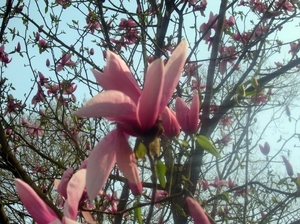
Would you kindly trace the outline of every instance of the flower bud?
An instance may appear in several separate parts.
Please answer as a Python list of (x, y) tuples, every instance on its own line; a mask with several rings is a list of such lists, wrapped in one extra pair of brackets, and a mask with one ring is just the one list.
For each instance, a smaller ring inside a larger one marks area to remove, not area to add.
[(18, 42), (16, 49), (17, 52), (20, 52), (21, 48), (20, 42)]
[(282, 158), (285, 164), (287, 173), (289, 176), (293, 176), (293, 169), (291, 163), (285, 158), (287, 157), (282, 156)]

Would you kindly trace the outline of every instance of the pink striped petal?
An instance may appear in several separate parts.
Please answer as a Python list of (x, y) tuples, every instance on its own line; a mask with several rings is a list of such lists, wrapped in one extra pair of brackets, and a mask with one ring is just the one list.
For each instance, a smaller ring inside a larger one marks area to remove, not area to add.
[(19, 179), (15, 179), (15, 183), (19, 196), (25, 207), (35, 221), (39, 224), (45, 224), (50, 223), (58, 219), (58, 218), (54, 211), (44, 202), (30, 186), (26, 183)]
[(187, 52), (187, 47), (188, 47), (187, 43), (184, 39), (176, 48), (173, 52), (171, 57), (169, 59), (165, 67), (164, 83), (162, 97), (160, 109), (162, 111), (166, 107), (169, 100), (172, 95), (181, 75), (186, 58)]
[(117, 137), (119, 146), (116, 149), (116, 158), (117, 164), (120, 170), (124, 175), (127, 179), (132, 192), (135, 195), (140, 195), (142, 192), (142, 185), (139, 176), (139, 174), (136, 163), (135, 155), (132, 151), (131, 147), (129, 145), (127, 140), (124, 135), (121, 131), (118, 131), (118, 135)]
[(194, 90), (194, 93), (192, 101), (188, 115), (189, 119), (189, 128), (191, 133), (195, 134), (197, 132), (198, 128), (199, 114), (200, 106), (200, 102), (199, 98), (198, 91)]
[(167, 137), (171, 139), (172, 138), (179, 135), (180, 133), (180, 126), (175, 116), (173, 111), (166, 107), (162, 113), (162, 121), (164, 129), (164, 133), (163, 134)]
[(125, 62), (117, 55), (111, 51), (107, 51), (107, 64), (104, 69), (104, 74), (102, 74), (94, 70), (93, 71), (94, 74), (98, 83), (106, 90), (117, 90), (122, 92), (126, 95), (133, 99), (134, 103), (135, 101), (136, 103), (141, 93), (141, 91), (137, 83)]
[(68, 168), (63, 174), (63, 175), (60, 181), (58, 186), (57, 187), (57, 192), (66, 199), (67, 199), (67, 186), (69, 181), (73, 175), (74, 171), (74, 169), (72, 168)]
[(210, 222), (207, 217), (203, 209), (196, 200), (192, 199), (191, 197), (187, 197), (186, 202), (187, 200), (188, 207), (192, 217), (193, 217), (194, 221), (194, 224), (210, 224)]
[(73, 220), (77, 219), (78, 208), (79, 202), (82, 196), (86, 184), (85, 179), (86, 181), (86, 169), (81, 169), (74, 174), (68, 183), (67, 190), (67, 200), (65, 203), (64, 212), (65, 216)]
[(114, 130), (107, 135), (98, 143), (90, 154), (88, 160), (87, 166), (86, 183), (86, 188), (90, 199), (93, 200), (97, 195), (105, 183), (116, 161), (116, 147), (118, 140), (117, 135), (118, 137), (118, 130)]
[(163, 63), (161, 59), (156, 59), (148, 68), (144, 88), (138, 103), (137, 109), (138, 113), (138, 120), (140, 124), (141, 129), (145, 131), (149, 130), (155, 123), (158, 117), (159, 113), (162, 113), (159, 109), (161, 98), (163, 83)]
[(176, 117), (183, 131), (186, 132), (188, 130), (189, 122), (188, 116), (189, 110), (188, 106), (185, 101), (181, 98), (177, 98), (176, 101), (175, 105)]
[(131, 99), (131, 98), (121, 92), (113, 90), (109, 90), (99, 94), (95, 96), (91, 99), (81, 108), (74, 113), (74, 115), (84, 117), (96, 117), (94, 118), (102, 117), (106, 117), (107, 119), (111, 119), (117, 121), (121, 121), (136, 120), (136, 105)]

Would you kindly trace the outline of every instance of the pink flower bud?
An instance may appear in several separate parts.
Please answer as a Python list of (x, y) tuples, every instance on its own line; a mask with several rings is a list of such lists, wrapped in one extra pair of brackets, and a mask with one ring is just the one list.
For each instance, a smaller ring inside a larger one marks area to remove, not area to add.
[(290, 117), (291, 115), (290, 110), (288, 105), (287, 104), (285, 108), (286, 112), (286, 115)]
[(260, 145), (259, 146), (259, 147), (261, 151), (264, 155), (268, 155), (268, 154), (270, 151), (270, 147), (268, 143), (269, 142), (265, 142), (264, 146)]
[(46, 66), (49, 67), (50, 65), (50, 60), (48, 58), (46, 61)]
[(18, 42), (16, 49), (17, 52), (20, 52), (21, 48), (20, 42)]
[(92, 47), (89, 52), (91, 54), (89, 55), (94, 55), (94, 49)]
[(38, 31), (41, 32), (42, 32), (44, 25), (40, 25)]
[(287, 173), (289, 176), (293, 176), (293, 169), (291, 163), (285, 158), (287, 157), (282, 156), (282, 158), (285, 164)]
[(48, 42), (47, 41), (42, 39), (43, 40), (39, 40), (39, 44), (41, 48), (47, 48), (48, 46)]
[(37, 32), (36, 31), (35, 37), (35, 41), (39, 41), (40, 37), (40, 34)]
[(44, 116), (45, 115), (45, 111), (42, 109), (40, 109), (39, 112), (40, 115)]

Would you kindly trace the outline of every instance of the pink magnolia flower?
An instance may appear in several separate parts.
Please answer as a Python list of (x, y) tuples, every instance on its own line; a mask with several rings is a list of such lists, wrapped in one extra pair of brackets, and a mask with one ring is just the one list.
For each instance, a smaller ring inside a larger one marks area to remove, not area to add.
[(78, 224), (78, 222), (72, 220), (77, 220), (78, 206), (79, 202), (83, 191), (85, 186), (85, 180), (86, 170), (84, 169), (75, 173), (70, 180), (67, 187), (67, 195), (68, 199), (65, 203), (64, 210), (64, 216), (62, 222), (57, 216), (53, 210), (46, 204), (28, 184), (19, 179), (15, 179), (15, 183), (19, 196), (25, 207), (34, 220), (39, 224), (51, 223), (60, 224)]
[(216, 176), (215, 179), (213, 183), (209, 184), (209, 185), (214, 187), (220, 190), (223, 186), (227, 186), (227, 181), (225, 180), (219, 180), (218, 176), (217, 178)]
[(192, 217), (193, 217), (194, 221), (195, 224), (210, 224), (210, 222), (205, 213), (203, 209), (196, 200), (190, 197), (187, 197), (186, 200), (188, 207)]
[(230, 27), (234, 26), (234, 25), (236, 22), (234, 17), (232, 16), (230, 16), (229, 19), (225, 19), (224, 26), (225, 30), (226, 29)]
[(56, 0), (56, 3), (62, 6), (64, 9), (70, 6), (71, 4), (71, 0)]
[(290, 43), (290, 48), (291, 48), (288, 53), (291, 53), (293, 57), (299, 50), (300, 45), (300, 41), (298, 41), (298, 44), (294, 42), (292, 43)]
[(8, 55), (4, 50), (4, 46), (3, 44), (0, 48), (0, 61), (6, 64), (10, 63), (12, 59), (8, 59)]
[(48, 42), (46, 40), (42, 39), (43, 40), (39, 40), (39, 44), (38, 44), (42, 50), (45, 50), (48, 46)]
[(228, 179), (228, 185), (229, 189), (232, 189), (238, 186), (235, 182), (234, 184), (234, 182), (231, 178), (230, 176)]
[(285, 156), (282, 156), (283, 161), (285, 164), (287, 173), (289, 176), (293, 176), (293, 168), (291, 164), (286, 158)]
[(194, 93), (190, 109), (185, 101), (181, 98), (177, 98), (175, 103), (176, 117), (183, 131), (188, 134), (194, 134), (196, 133), (198, 129), (199, 113), (200, 107), (200, 103), (198, 91), (194, 90)]
[(288, 1), (278, 0), (280, 1), (275, 2), (275, 5), (279, 8), (284, 10), (286, 14), (289, 12), (293, 12), (294, 10), (294, 8), (292, 4)]
[(64, 70), (62, 69), (66, 66), (74, 66), (75, 64), (76, 63), (72, 61), (71, 58), (72, 55), (70, 54), (63, 54), (62, 58), (61, 59), (57, 64), (56, 68), (56, 72), (58, 72), (62, 70)]
[(107, 51), (107, 65), (104, 69), (103, 73), (93, 70), (96, 80), (106, 91), (100, 93), (86, 103), (86, 105), (78, 110), (74, 115), (85, 117), (104, 117), (117, 123), (117, 128), (111, 132), (98, 143), (90, 154), (87, 166), (87, 190), (90, 198), (94, 199), (106, 181), (113, 165), (117, 163), (120, 170), (127, 178), (133, 194), (140, 194), (142, 190), (135, 161), (135, 157), (127, 141), (127, 135), (146, 137), (156, 124), (161, 115), (166, 137), (175, 133), (178, 134), (179, 126), (174, 114), (166, 107), (169, 100), (179, 80), (182, 69), (185, 62), (187, 47), (186, 41), (182, 41), (173, 53), (166, 66), (164, 67), (162, 59), (158, 59), (151, 63), (147, 71), (146, 78), (143, 90), (141, 90), (126, 64), (116, 55), (112, 51)]
[(268, 142), (265, 142), (264, 146), (260, 145), (259, 146), (259, 147), (261, 151), (264, 155), (268, 155), (268, 154), (270, 151), (270, 146)]
[(86, 18), (87, 27), (86, 25), (85, 27), (90, 30), (93, 35), (95, 33), (93, 32), (101, 27), (99, 22), (97, 20), (97, 15), (94, 13), (96, 12), (90, 11)]
[(217, 24), (217, 20), (216, 19), (218, 15), (213, 15), (213, 14), (211, 11), (210, 14), (209, 21), (207, 23), (203, 23), (200, 27), (200, 32), (203, 33), (204, 36), (203, 37), (204, 40), (208, 40), (210, 37), (211, 33), (211, 29), (216, 29)]
[(226, 126), (227, 128), (231, 128), (230, 127), (233, 121), (232, 120), (233, 117), (231, 116), (226, 115), (222, 116), (222, 117), (220, 121), (224, 129)]
[(45, 102), (45, 95), (41, 87), (39, 85), (38, 88), (36, 95), (33, 96), (31, 103), (36, 106), (37, 103), (41, 102)]
[(237, 59), (237, 53), (234, 46), (230, 46), (228, 47), (224, 46), (219, 48), (220, 58), (220, 62), (219, 71), (222, 75), (226, 72), (227, 68), (227, 62), (228, 62), (232, 65), (234, 65), (233, 61)]
[(22, 110), (23, 106), (21, 102), (14, 99), (13, 95), (9, 94), (7, 98), (7, 107), (5, 109), (3, 116), (5, 116), (9, 113), (17, 113)]
[(34, 137), (38, 137), (43, 135), (43, 132), (40, 126), (41, 125), (35, 124), (37, 123), (32, 124), (26, 121), (27, 120), (23, 117), (21, 118), (22, 122), (22, 125), (25, 126), (27, 131), (30, 136)]

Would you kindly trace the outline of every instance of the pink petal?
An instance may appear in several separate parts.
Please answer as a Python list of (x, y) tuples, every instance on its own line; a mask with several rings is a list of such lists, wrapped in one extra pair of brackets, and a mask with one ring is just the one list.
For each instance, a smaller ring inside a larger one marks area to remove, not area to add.
[(175, 116), (173, 111), (166, 107), (162, 113), (162, 121), (164, 129), (164, 133), (163, 134), (167, 137), (171, 139), (172, 138), (179, 135), (180, 133), (180, 126)]
[(73, 175), (74, 171), (74, 169), (72, 168), (68, 168), (63, 174), (63, 175), (60, 182), (59, 181), (59, 185), (57, 187), (57, 192), (66, 199), (67, 199), (67, 186), (69, 181)]
[(62, 222), (58, 219), (55, 220), (49, 223), (50, 224), (62, 224)]
[(107, 51), (107, 64), (105, 68), (104, 69), (104, 74), (99, 73), (94, 70), (93, 72), (95, 76), (98, 83), (106, 90), (117, 90), (122, 92), (126, 95), (130, 96), (133, 100), (136, 103), (140, 95), (141, 91), (137, 83), (125, 62), (117, 55), (111, 51)]
[(26, 183), (19, 179), (15, 179), (15, 183), (19, 196), (25, 207), (32, 217), (38, 224), (42, 224), (49, 223), (57, 219), (59, 219), (58, 218), (54, 211), (44, 202), (30, 186)]
[(76, 220), (77, 216), (79, 202), (82, 196), (86, 183), (85, 184), (86, 174), (86, 169), (81, 169), (74, 174), (70, 180), (67, 187), (67, 201), (66, 201), (64, 210), (65, 216), (71, 219)]
[(289, 176), (293, 176), (293, 169), (291, 163), (287, 160), (285, 156), (282, 156), (282, 158), (285, 164), (287, 173)]
[(87, 167), (86, 184), (86, 188), (90, 199), (93, 200), (106, 182), (109, 175), (116, 161), (116, 142), (118, 142), (117, 135), (118, 137), (118, 130), (114, 130), (107, 135), (98, 143), (90, 154), (88, 160)]
[(57, 72), (61, 72), (59, 71), (63, 70), (63, 67), (60, 63), (58, 66), (57, 64), (56, 71)]
[(106, 117), (107, 119), (111, 119), (117, 121), (121, 121), (136, 120), (136, 107), (135, 103), (131, 100), (132, 99), (121, 92), (112, 90), (108, 90), (95, 96), (87, 102), (84, 106), (74, 113), (76, 116), (87, 117)]
[(161, 59), (156, 59), (148, 68), (144, 88), (138, 103), (137, 109), (138, 113), (138, 120), (140, 124), (142, 130), (148, 131), (154, 124), (157, 120), (158, 116), (161, 112), (159, 109), (161, 98), (163, 83), (163, 63)]
[(169, 59), (165, 67), (164, 83), (162, 97), (160, 109), (160, 111), (163, 111), (171, 97), (178, 82), (181, 75), (186, 58), (187, 52), (187, 47), (188, 47), (187, 43), (184, 39), (176, 48), (173, 52), (171, 57)]
[(219, 71), (222, 75), (226, 72), (227, 68), (227, 61), (223, 60), (220, 62)]
[(189, 128), (191, 132), (192, 133), (196, 133), (198, 128), (199, 113), (200, 107), (200, 102), (199, 98), (198, 91), (194, 90), (194, 93), (190, 109), (188, 115), (189, 113)]
[(191, 197), (187, 197), (186, 199), (190, 213), (194, 220), (194, 224), (210, 224), (210, 222), (207, 217), (203, 209), (196, 200), (192, 199)]
[(188, 115), (189, 111), (188, 105), (186, 103), (182, 98), (176, 98), (175, 109), (176, 113), (176, 117), (181, 127), (184, 132), (188, 131), (189, 123)]
[(116, 159), (118, 166), (120, 170), (128, 180), (131, 190), (134, 195), (140, 195), (142, 192), (142, 186), (141, 182), (139, 178), (139, 173), (136, 164), (135, 154), (133, 153), (131, 148), (129, 145), (127, 140), (124, 135), (121, 131), (118, 131), (117, 141), (118, 143), (118, 147), (116, 147)]
[(70, 54), (64, 54), (61, 60), (61, 64), (64, 65), (70, 60), (72, 55)]
[(77, 222), (66, 217), (63, 217), (62, 224), (81, 224)]

